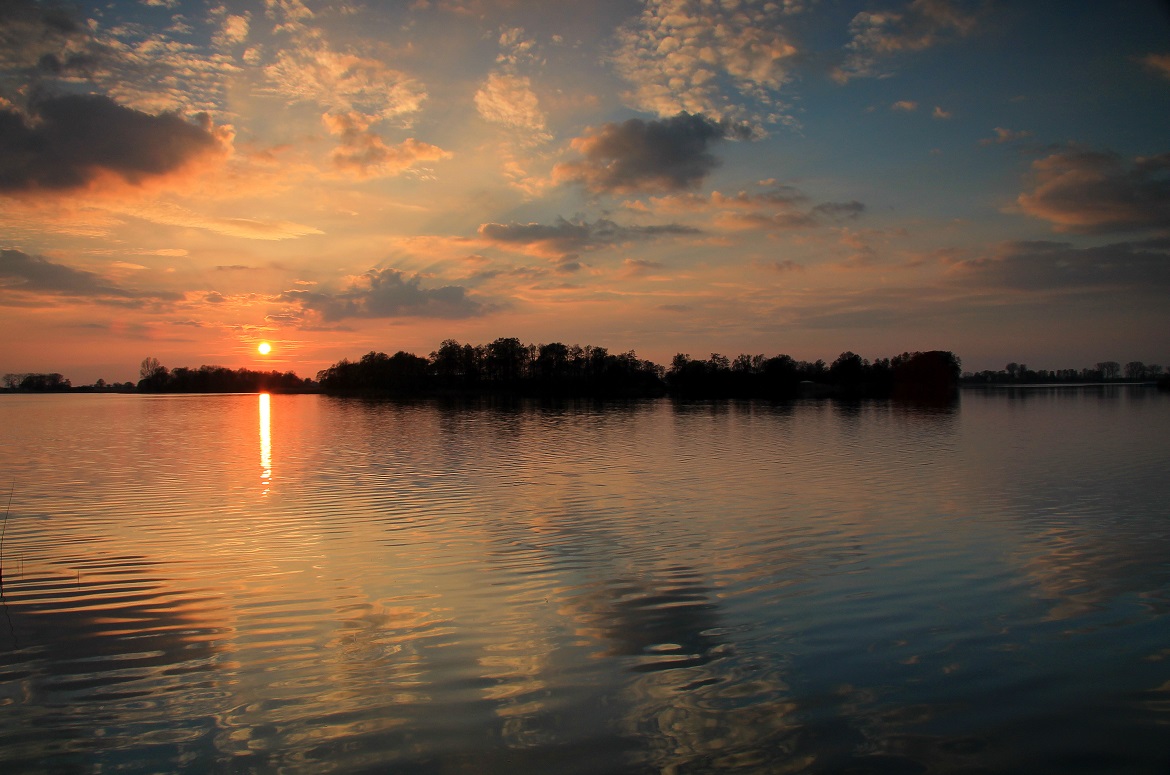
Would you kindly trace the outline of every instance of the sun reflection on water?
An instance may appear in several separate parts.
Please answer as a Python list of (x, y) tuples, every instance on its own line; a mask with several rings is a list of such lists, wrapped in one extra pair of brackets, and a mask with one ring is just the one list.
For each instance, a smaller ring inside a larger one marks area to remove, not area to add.
[(259, 396), (259, 428), (260, 440), (261, 494), (266, 496), (269, 492), (271, 481), (271, 428), (270, 395), (262, 392)]

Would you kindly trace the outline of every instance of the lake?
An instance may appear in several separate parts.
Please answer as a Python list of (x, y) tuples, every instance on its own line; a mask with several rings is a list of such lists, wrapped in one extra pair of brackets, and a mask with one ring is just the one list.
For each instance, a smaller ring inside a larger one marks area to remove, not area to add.
[(1145, 387), (965, 391), (953, 406), (919, 407), (886, 402), (516, 403), (377, 402), (309, 395), (0, 395), (0, 493), (11, 505), (4, 527), (0, 670), (0, 770), (7, 772), (126, 772), (681, 773), (719, 771), (806, 773), (1020, 772), (1166, 773), (1170, 765), (1170, 397)]

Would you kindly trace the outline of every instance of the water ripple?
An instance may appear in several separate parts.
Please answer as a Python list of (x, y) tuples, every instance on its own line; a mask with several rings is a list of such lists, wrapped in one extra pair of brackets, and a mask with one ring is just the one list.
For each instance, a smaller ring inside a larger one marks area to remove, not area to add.
[(262, 415), (255, 396), (10, 396), (0, 403), (0, 426), (11, 429), (3, 477), (18, 482), (5, 537), (0, 637), (0, 760), (6, 770), (482, 771), (873, 771), (881, 768), (1009, 771), (1019, 755), (1037, 771), (1059, 771), (1069, 755), (1124, 741), (1128, 759), (1110, 753), (1099, 760), (1140, 770), (1164, 754), (1166, 627), (1170, 613), (1170, 541), (1160, 489), (1170, 454), (1160, 435), (1170, 419), (1166, 400), (1117, 405), (1088, 395), (1008, 401), (988, 394), (949, 408), (913, 409), (890, 403), (637, 402), (606, 407), (479, 406), (343, 401), (311, 396), (274, 396)]

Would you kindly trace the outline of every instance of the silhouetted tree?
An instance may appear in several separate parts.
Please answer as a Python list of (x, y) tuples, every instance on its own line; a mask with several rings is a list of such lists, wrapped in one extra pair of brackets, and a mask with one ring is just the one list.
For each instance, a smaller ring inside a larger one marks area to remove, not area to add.
[(506, 385), (515, 384), (526, 373), (530, 354), (529, 349), (522, 344), (518, 338), (499, 338), (487, 346), (485, 362), (488, 379)]
[(843, 352), (833, 363), (829, 368), (829, 379), (831, 383), (849, 395), (856, 395), (864, 392), (869, 363), (858, 355), (852, 352)]
[(179, 367), (169, 370), (159, 364), (156, 359), (145, 359), (140, 373), (149, 375), (138, 381), (138, 391), (150, 393), (216, 393), (233, 392), (248, 393), (264, 391), (277, 392), (299, 392), (305, 390), (309, 383), (290, 371), (282, 373), (277, 371), (261, 372), (242, 368), (232, 369), (220, 366), (203, 365), (197, 368)]
[(1110, 361), (1096, 363), (1096, 369), (1100, 374), (1102, 379), (1107, 380), (1117, 379), (1121, 372), (1121, 367), (1118, 362)]
[(1147, 367), (1142, 361), (1131, 361), (1126, 364), (1124, 368), (1125, 377), (1129, 379), (1140, 380), (1147, 378)]
[(144, 392), (162, 392), (166, 387), (169, 375), (168, 369), (161, 364), (156, 357), (147, 357), (142, 362), (140, 368), (140, 379), (138, 383), (138, 390)]
[(58, 373), (33, 373), (21, 375), (22, 379), (16, 389), (26, 392), (63, 392), (71, 389), (71, 382)]
[(930, 351), (926, 352), (904, 353), (892, 360), (894, 397), (921, 400), (944, 399), (954, 395), (957, 391), (961, 372), (961, 363), (958, 357), (949, 351)]
[(465, 376), (463, 347), (455, 340), (449, 339), (443, 341), (438, 349), (430, 354), (430, 363), (432, 372), (443, 386), (452, 387), (459, 380)]
[(537, 350), (537, 356), (534, 365), (537, 378), (546, 385), (555, 385), (563, 383), (569, 379), (569, 348), (562, 343), (557, 342), (553, 343), (540, 345)]

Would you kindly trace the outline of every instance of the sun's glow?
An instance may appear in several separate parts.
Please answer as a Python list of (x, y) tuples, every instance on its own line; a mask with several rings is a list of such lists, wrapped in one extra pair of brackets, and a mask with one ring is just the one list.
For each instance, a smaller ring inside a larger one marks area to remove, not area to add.
[(262, 355), (266, 355), (270, 353), (272, 349), (271, 343), (266, 342), (261, 342), (257, 348), (258, 352)]

